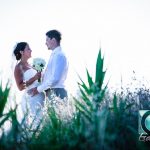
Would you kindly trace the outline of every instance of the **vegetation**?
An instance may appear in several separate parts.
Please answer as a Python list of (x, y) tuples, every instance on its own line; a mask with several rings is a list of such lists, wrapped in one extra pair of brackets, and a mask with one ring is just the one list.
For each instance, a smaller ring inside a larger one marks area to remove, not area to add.
[[(121, 93), (117, 92), (111, 93), (110, 92), (107, 86), (108, 83), (104, 86), (105, 72), (103, 68), (104, 60), (101, 55), (101, 51), (99, 51), (96, 64), (96, 68), (95, 79), (92, 78), (87, 68), (86, 70), (87, 78), (87, 83), (83, 81), (80, 76), (80, 82), (78, 83), (80, 92), (78, 97), (73, 97), (68, 100), (61, 101), (61, 100), (55, 97), (50, 101), (46, 100), (43, 118), (39, 123), (34, 126), (35, 119), (31, 124), (26, 124), (27, 116), (26, 114), (22, 121), (18, 123), (17, 114), (17, 106), (13, 109), (9, 109), (7, 113), (4, 112), (4, 108), (5, 108), (9, 98), (10, 87), (7, 84), (5, 89), (3, 91), (1, 83), (0, 90), (0, 150), (9, 149), (25, 150), (29, 149), (30, 150), (41, 149), (45, 150), (49, 149), (56, 150), (62, 149), (75, 150), (95, 150), (99, 149), (106, 150), (149, 150), (149, 143), (139, 141), (138, 124), (138, 113), (139, 109), (150, 109), (150, 94), (149, 90), (144, 87), (135, 88), (137, 89), (133, 92), (128, 89), (122, 89)], [(10, 128), (6, 130), (6, 123), (10, 123)]]

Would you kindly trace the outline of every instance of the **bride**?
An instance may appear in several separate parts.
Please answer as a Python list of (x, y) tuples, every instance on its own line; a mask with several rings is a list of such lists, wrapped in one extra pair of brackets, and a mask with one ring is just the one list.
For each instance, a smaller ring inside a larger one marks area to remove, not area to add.
[(45, 96), (44, 93), (40, 93), (34, 96), (32, 96), (29, 92), (30, 89), (38, 86), (39, 84), (38, 79), (42, 78), (41, 77), (41, 72), (37, 72), (34, 68), (33, 70), (32, 66), (28, 63), (28, 59), (31, 58), (31, 54), (32, 50), (30, 48), (28, 43), (24, 42), (21, 42), (16, 45), (16, 46), (13, 53), (14, 53), (15, 56), (17, 61), (18, 61), (15, 67), (14, 74), (15, 79), (16, 83), (17, 86), (20, 91), (25, 90), (25, 92), (21, 103), (23, 112), (25, 115), (28, 111), (27, 110), (29, 106), (29, 115), (35, 117), (39, 116), (39, 118), (42, 114), (42, 109), (44, 105)]

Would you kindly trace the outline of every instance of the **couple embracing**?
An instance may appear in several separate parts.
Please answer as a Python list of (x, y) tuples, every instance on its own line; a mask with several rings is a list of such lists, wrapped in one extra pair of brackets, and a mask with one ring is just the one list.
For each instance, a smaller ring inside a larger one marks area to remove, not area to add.
[[(51, 30), (46, 33), (46, 44), (48, 49), (52, 51), (44, 73), (41, 75), (41, 72), (37, 72), (28, 62), (28, 60), (31, 56), (32, 49), (31, 51), (29, 44), (25, 42), (21, 42), (17, 44), (15, 49), (14, 50), (14, 54), (18, 62), (15, 67), (14, 74), (15, 79), (17, 86), (19, 90), (24, 90), (25, 88), (25, 95), (28, 95), (27, 96), (26, 100), (24, 97), (22, 104), (23, 102), (23, 111), (26, 111), (26, 104), (28, 103), (31, 113), (31, 114), (35, 115), (37, 111), (37, 109), (41, 109), (44, 105), (44, 101), (47, 96), (49, 100), (51, 99), (51, 95), (54, 94), (62, 99), (66, 98), (67, 96), (67, 90), (66, 92), (64, 83), (66, 79), (68, 71), (68, 62), (66, 57), (60, 46), (61, 37), (61, 33), (59, 31), (55, 30)], [(42, 83), (38, 82), (38, 81), (41, 77), (42, 76)]]

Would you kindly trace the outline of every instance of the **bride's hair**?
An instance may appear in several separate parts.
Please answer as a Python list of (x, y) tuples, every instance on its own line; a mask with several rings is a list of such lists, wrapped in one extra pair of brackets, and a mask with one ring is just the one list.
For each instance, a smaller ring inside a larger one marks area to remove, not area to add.
[(13, 52), (16, 58), (16, 60), (20, 60), (21, 58), (21, 53), (19, 52), (24, 51), (25, 48), (27, 44), (27, 42), (20, 42), (18, 43), (17, 44), (14, 49), (14, 52)]

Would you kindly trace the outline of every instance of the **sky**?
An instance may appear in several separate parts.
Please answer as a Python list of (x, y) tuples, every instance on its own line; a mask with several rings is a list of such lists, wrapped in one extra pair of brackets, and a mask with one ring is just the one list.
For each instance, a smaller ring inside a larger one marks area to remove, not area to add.
[(42, 57), (47, 61), (51, 52), (47, 50), (45, 43), (45, 34), (48, 30), (55, 29), (59, 30), (62, 34), (62, 38), (61, 45), (67, 56), (69, 61), (69, 72), (66, 85), (70, 93), (76, 91), (78, 78), (77, 74), (79, 74), (83, 80), (86, 80), (86, 75), (85, 68), (88, 68), (94, 80), (95, 71), (95, 67), (97, 55), (100, 48), (104, 57), (104, 68), (107, 69), (105, 81), (109, 81), (109, 86), (117, 86), (121, 84), (121, 78), (124, 85), (130, 81), (134, 71), (137, 78), (143, 79), (149, 82), (150, 78), (150, 64), (149, 60), (150, 42), (150, 0), (54, 0), (0, 0), (0, 17), (1, 21), (0, 30), (0, 59), (1, 61), (0, 66), (1, 70), (0, 71), (4, 79), (6, 79), (13, 76), (11, 66), (16, 63), (12, 55), (14, 47), (17, 42), (24, 41), (28, 42), (32, 50), (32, 58), (37, 57)]

